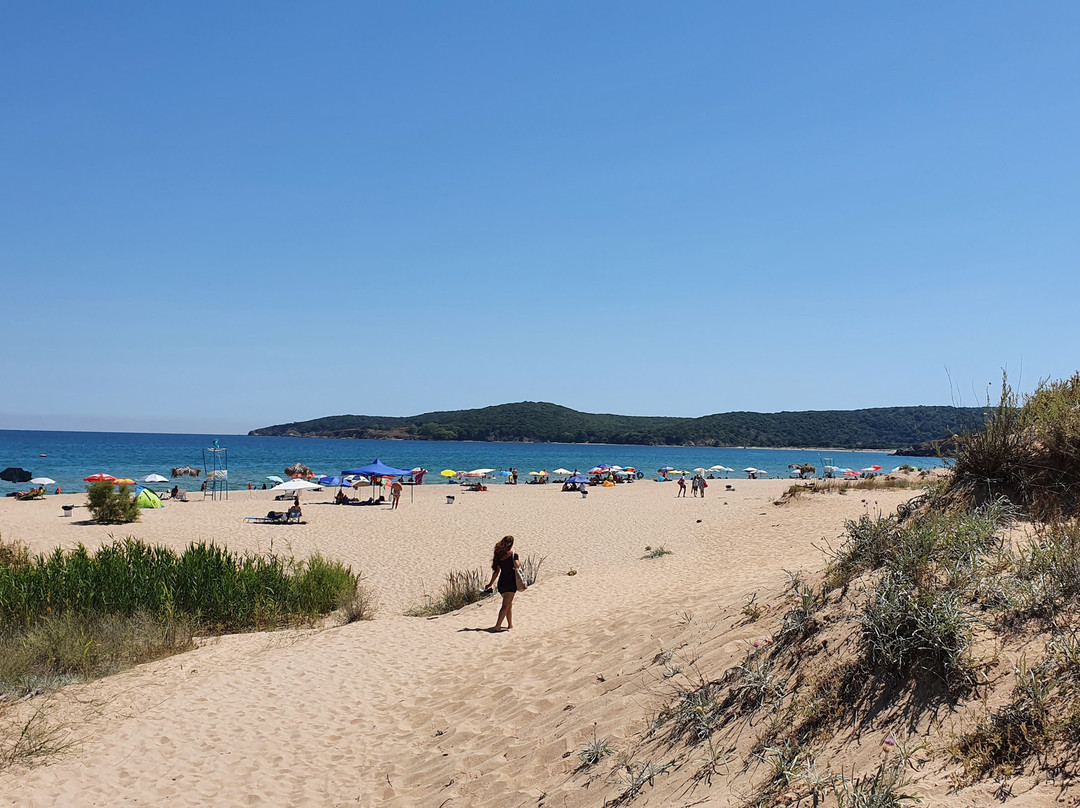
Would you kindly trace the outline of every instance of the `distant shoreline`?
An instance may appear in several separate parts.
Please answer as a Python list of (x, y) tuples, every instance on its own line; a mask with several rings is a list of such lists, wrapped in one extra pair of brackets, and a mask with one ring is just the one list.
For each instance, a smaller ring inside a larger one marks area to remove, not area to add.
[[(416, 438), (406, 438), (390, 437), (382, 438), (372, 437), (363, 439), (391, 442), (414, 442), (435, 444), (444, 443), (466, 443), (482, 445), (495, 443), (508, 445), (589, 446), (619, 447), (626, 446), (639, 446), (653, 448), (693, 448), (705, 450), (726, 450), (730, 449), (759, 451), (787, 451), (863, 453), (892, 454), (900, 450), (896, 448), (864, 448), (776, 446), (731, 445), (719, 446), (708, 446), (693, 444), (635, 444), (625, 443), (541, 441), (488, 441), (461, 439), (451, 440), (431, 440)], [(249, 433), (246, 437), (267, 438), (287, 438), (340, 440), (344, 441), (357, 439), (319, 435), (262, 435)]]

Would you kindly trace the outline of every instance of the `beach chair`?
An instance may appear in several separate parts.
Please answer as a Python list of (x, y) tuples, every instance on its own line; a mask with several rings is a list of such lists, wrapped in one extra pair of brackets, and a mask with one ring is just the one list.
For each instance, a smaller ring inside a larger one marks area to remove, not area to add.
[(301, 524), (302, 511), (298, 508), (290, 508), (287, 513), (286, 518), (286, 522), (288, 523)]
[(171, 498), (180, 501), (186, 502), (188, 501), (186, 489), (178, 489), (176, 496)]
[(247, 523), (258, 524), (285, 524), (289, 523), (289, 518), (287, 514), (283, 512), (270, 511), (266, 516), (258, 517), (259, 516), (246, 517), (244, 521)]

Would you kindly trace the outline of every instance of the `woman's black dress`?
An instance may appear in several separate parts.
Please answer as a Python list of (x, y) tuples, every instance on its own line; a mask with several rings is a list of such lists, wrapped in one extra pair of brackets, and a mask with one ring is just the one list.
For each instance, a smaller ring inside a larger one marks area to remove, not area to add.
[(500, 573), (497, 586), (498, 593), (516, 592), (517, 588), (514, 563), (517, 559), (517, 554), (513, 554), (500, 562)]

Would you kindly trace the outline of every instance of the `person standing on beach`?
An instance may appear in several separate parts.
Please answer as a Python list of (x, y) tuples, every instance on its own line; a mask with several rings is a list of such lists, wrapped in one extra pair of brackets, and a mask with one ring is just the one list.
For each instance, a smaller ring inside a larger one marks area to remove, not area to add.
[[(492, 575), (485, 589), (490, 592), (493, 586), (498, 580), (498, 591), (501, 597), (501, 604), (496, 623), (489, 631), (496, 632), (512, 629), (512, 606), (514, 597), (517, 592), (517, 578), (516, 571), (520, 566), (517, 554), (513, 552), (514, 537), (509, 535), (504, 537), (495, 545), (492, 563)], [(505, 630), (502, 625), (505, 618), (506, 624)]]
[(395, 479), (391, 487), (391, 510), (397, 509), (403, 488), (402, 484), (399, 479)]
[(685, 475), (680, 477), (677, 483), (679, 489), (676, 496), (677, 498), (681, 496), (685, 497), (686, 490)]

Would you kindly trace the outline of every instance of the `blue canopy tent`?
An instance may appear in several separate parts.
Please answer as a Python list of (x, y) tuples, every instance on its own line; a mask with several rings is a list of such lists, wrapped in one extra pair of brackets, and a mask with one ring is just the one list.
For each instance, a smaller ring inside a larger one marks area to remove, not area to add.
[(342, 487), (350, 484), (348, 480), (346, 480), (344, 476), (327, 476), (325, 475), (319, 478), (319, 483), (324, 486), (333, 487)]
[[(390, 467), (383, 463), (380, 459), (376, 458), (374, 462), (362, 467), (350, 470), (344, 470), (340, 473), (342, 477), (350, 475), (360, 475), (368, 477), (399, 477), (408, 476), (412, 474), (411, 470), (406, 470)], [(371, 498), (374, 499), (374, 487), (372, 486)]]

